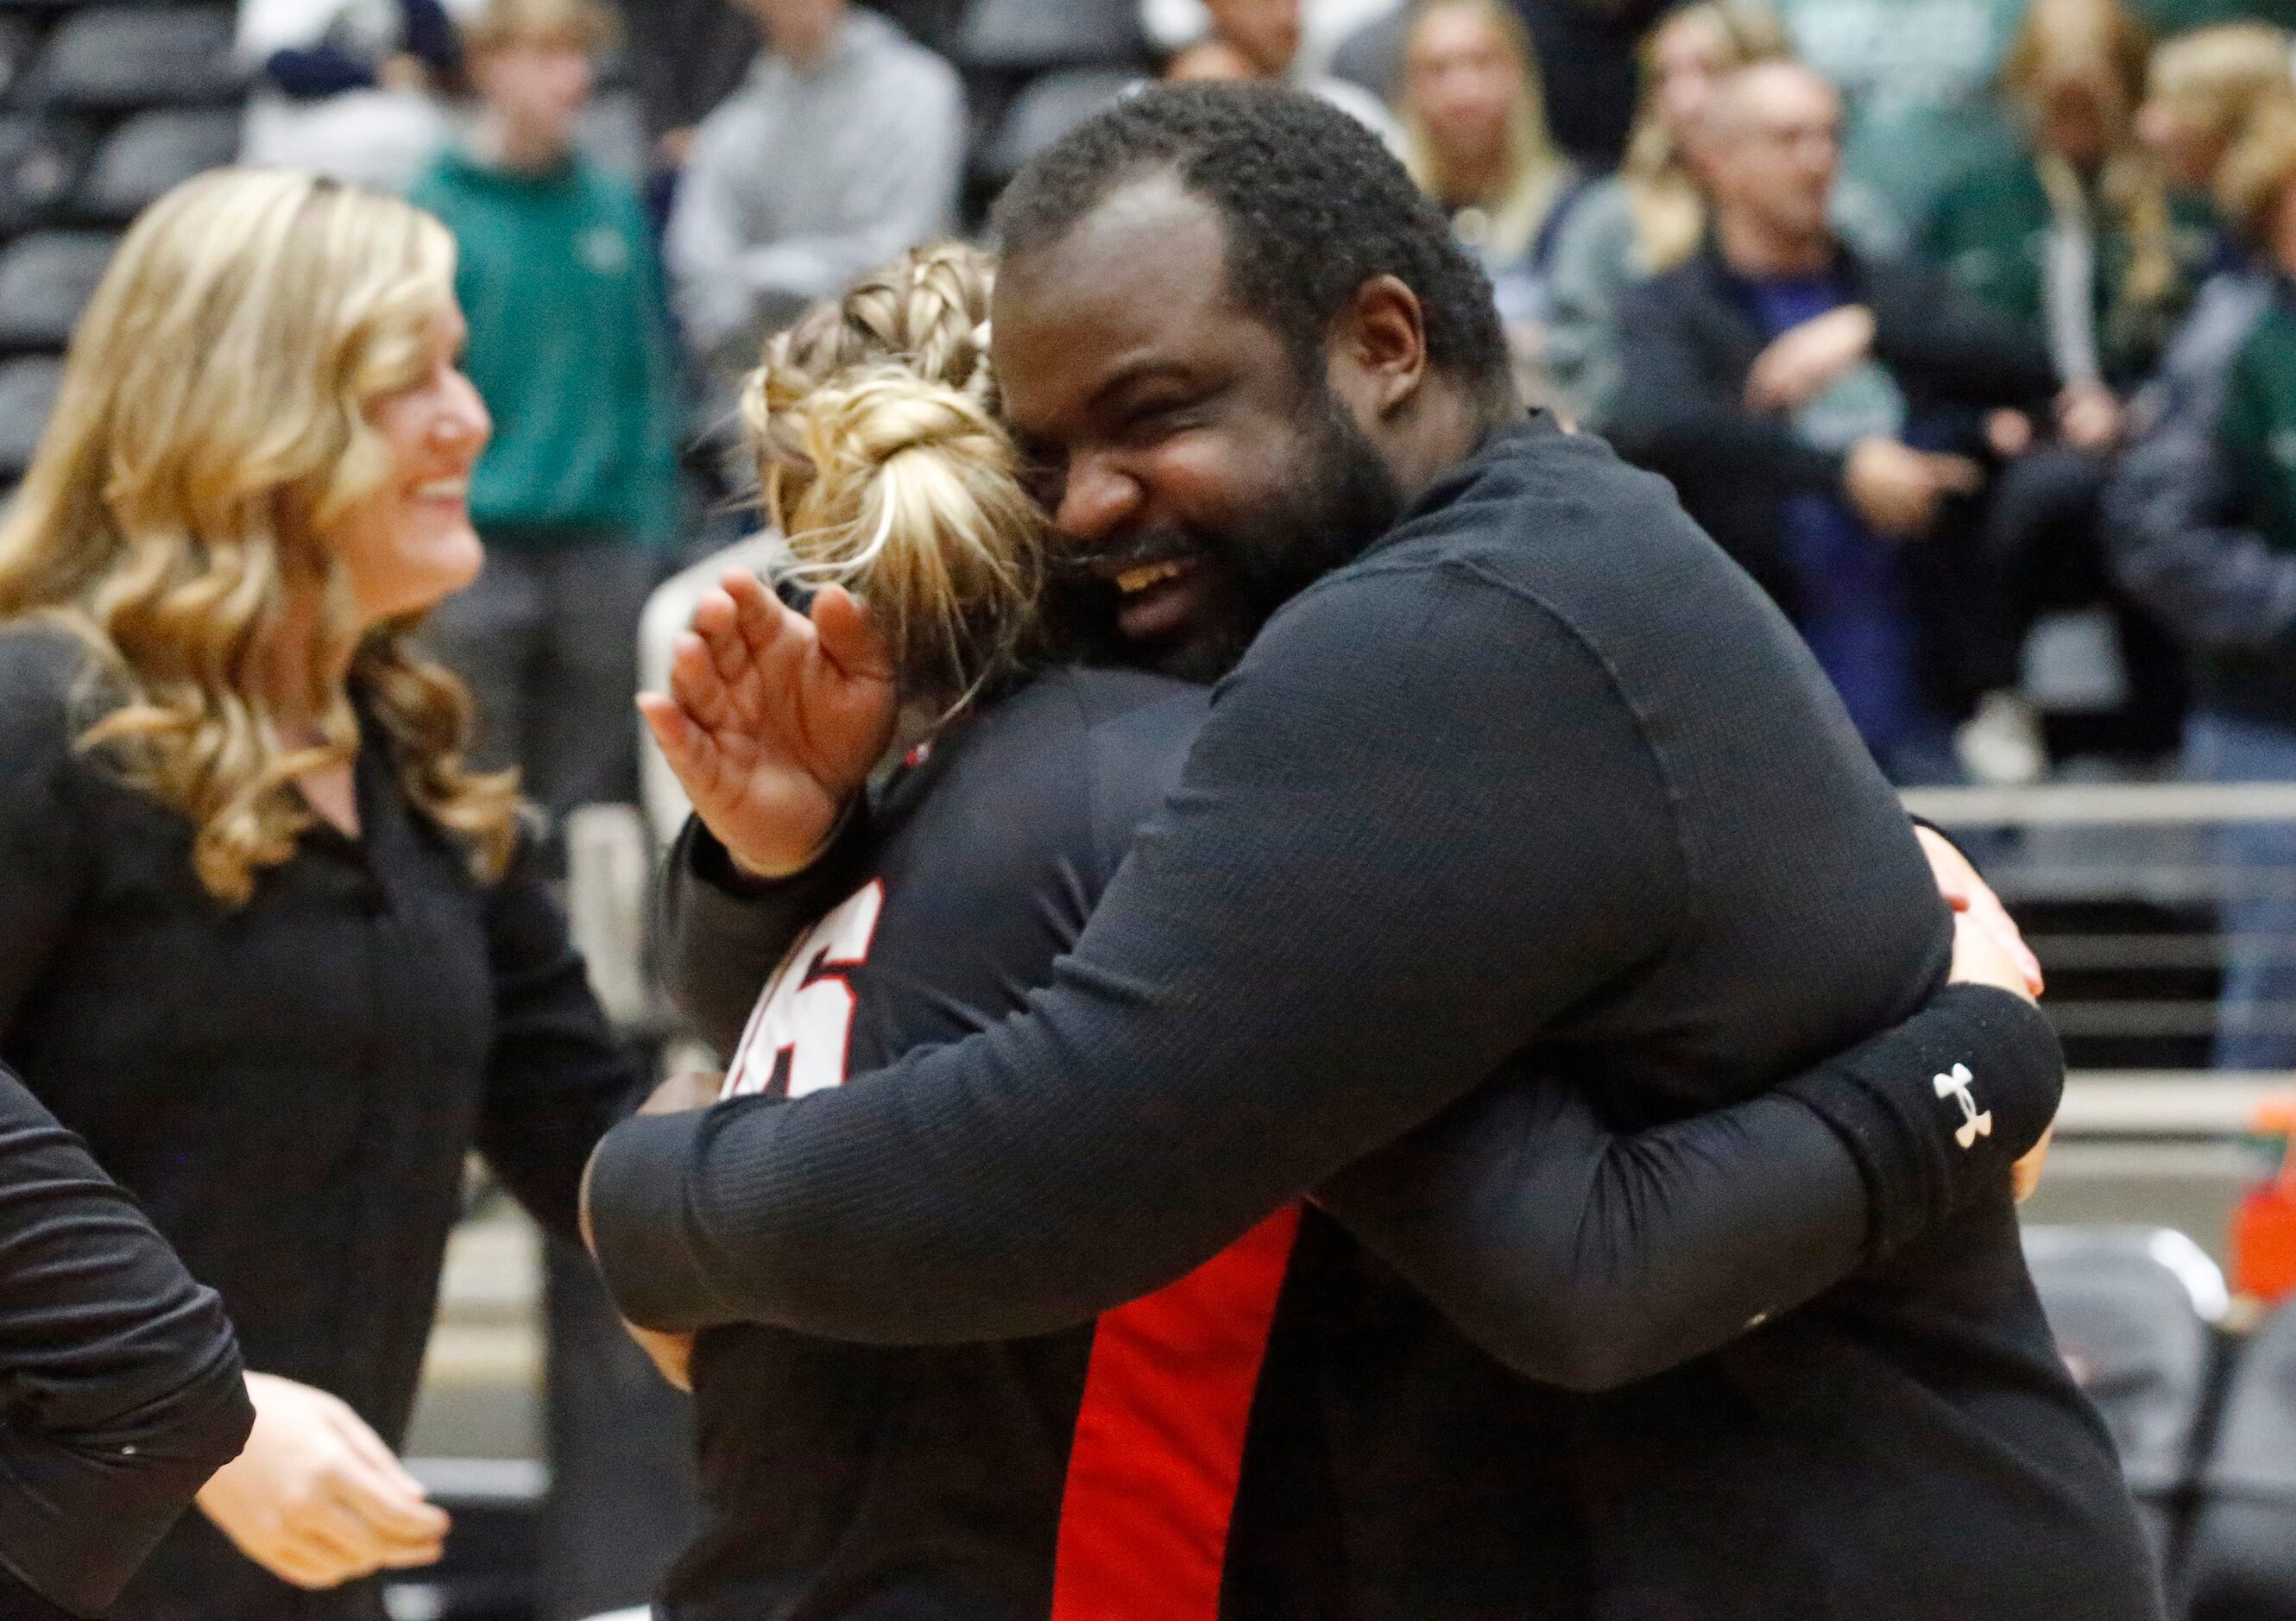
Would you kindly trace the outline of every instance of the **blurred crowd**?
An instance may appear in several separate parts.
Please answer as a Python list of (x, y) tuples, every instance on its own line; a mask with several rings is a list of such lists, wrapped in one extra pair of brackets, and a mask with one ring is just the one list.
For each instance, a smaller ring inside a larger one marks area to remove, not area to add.
[[(1521, 391), (1657, 473), (1795, 621), (1884, 771), (1903, 785), (2030, 782), (2054, 774), (2296, 780), (2296, 9), (2194, 0), (889, 0), (881, 9), (824, 0), (244, 0), (241, 43), (262, 79), (248, 114), (245, 152), (408, 193), (457, 237), (471, 371), (496, 422), (472, 495), (489, 554), (482, 579), (438, 614), (430, 634), (477, 693), (489, 756), (518, 765), (545, 810), (636, 797), (636, 626), (664, 578), (741, 539), (750, 506), (726, 443), (739, 386), (766, 337), (908, 244), (978, 230), (998, 181), (1096, 107), (1152, 77), (1284, 82), (1330, 101), (1379, 132), (1488, 271), (1510, 331)], [(654, 616), (666, 627), (709, 570), (688, 571)], [(2253, 861), (2296, 859), (2259, 830)], [(2235, 930), (2296, 929), (2294, 910)]]

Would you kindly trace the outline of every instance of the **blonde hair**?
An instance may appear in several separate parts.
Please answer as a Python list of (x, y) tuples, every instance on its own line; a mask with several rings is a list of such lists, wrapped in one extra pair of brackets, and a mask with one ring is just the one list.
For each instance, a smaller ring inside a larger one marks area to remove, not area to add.
[(743, 389), (740, 414), (758, 465), (764, 510), (791, 548), (786, 577), (802, 585), (841, 584), (861, 600), (888, 642), (904, 692), (949, 714), (1019, 664), (1035, 632), (1044, 553), (1042, 513), (1021, 483), (1020, 456), (996, 416), (986, 344), (992, 260), (975, 248), (944, 243), (914, 250), (774, 339)]
[(615, 15), (599, 0), (488, 0), (461, 30), (465, 49), (474, 55), (515, 44), (568, 45), (594, 58), (610, 54), (620, 45), (620, 29)]
[(2252, 20), (2198, 29), (2161, 44), (2151, 56), (2147, 81), (2148, 96), (2177, 104), (2180, 114), (2217, 142), (2236, 142), (2259, 105), (2292, 94), (2291, 37), (2285, 29)]
[(1441, 160), (1414, 102), (1406, 91), (1401, 109), (1407, 169), (1421, 190), (1447, 204), (1471, 201), (1485, 203), (1489, 216), (1488, 249), (1496, 259), (1511, 263), (1529, 248), (1560, 194), (1568, 175), (1568, 165), (1554, 145), (1546, 119), (1534, 45), (1516, 12), (1496, 0), (1421, 0), (1413, 14), (1406, 37), (1406, 62), (1418, 48), (1422, 32), (1434, 13), (1447, 11), (1468, 11), (1495, 32), (1513, 61), (1521, 91), (1508, 122), (1505, 176), (1498, 197), (1463, 201), (1447, 193)]
[(1705, 196), (1667, 125), (1661, 102), (1657, 45), (1661, 33), (1685, 26), (1700, 25), (1716, 29), (1724, 46), (1716, 68), (1717, 79), (1760, 62), (1795, 60), (1783, 20), (1763, 0), (1696, 0), (1667, 16), (1645, 37), (1639, 52), (1643, 90), (1621, 168), (1634, 223), (1636, 267), (1645, 274), (1658, 274), (1687, 258), (1696, 249), (1707, 225)]
[(2263, 102), (2251, 111), (2247, 128), (2218, 168), (2215, 196), (2219, 209), (2246, 240), (2259, 246), (2267, 243), (2281, 200), (2296, 182), (2296, 95), (2283, 95)]
[[(2133, 118), (2144, 89), (2151, 53), (2151, 34), (2146, 23), (2115, 0), (2032, 0), (1999, 70), (1999, 86), (2030, 123), (2038, 124), (2050, 89), (2071, 80), (2085, 82), (2109, 93), (2114, 133), (2099, 179), (2100, 198), (2118, 219), (2130, 247), (2130, 260), (2116, 299), (2125, 307), (2140, 308), (2162, 303), (2176, 292), (2178, 275), (2165, 181), (2156, 160), (2136, 138)], [(2079, 214), (2084, 208), (2083, 184), (2069, 162), (2054, 153), (2039, 152), (2035, 161), (2054, 211)]]
[[(299, 173), (222, 169), (184, 183), (148, 209), (127, 233), (73, 336), (53, 415), (0, 532), (0, 618), (47, 618), (74, 633), (95, 655), (84, 698), (110, 706), (78, 742), (106, 752), (130, 783), (192, 820), (193, 869), (209, 894), (235, 905), (250, 897), (257, 870), (285, 862), (316, 817), (291, 784), (298, 776), (351, 761), (360, 743), (348, 687), (360, 689), (390, 740), (403, 787), (425, 815), (465, 842), (480, 879), (501, 874), (518, 836), (514, 778), (469, 774), (461, 765), (470, 701), (457, 681), (407, 646), (407, 622), (375, 628), (356, 642), (350, 587), (324, 539), (345, 512), (390, 477), (391, 453), (365, 418), (366, 402), (417, 379), (428, 326), (452, 302), (453, 242), (439, 223), (404, 203)], [(324, 741), (293, 750), (282, 744), (266, 682), (296, 579), (317, 580), (324, 609), (305, 700)], [(348, 684), (327, 676), (349, 654)]]

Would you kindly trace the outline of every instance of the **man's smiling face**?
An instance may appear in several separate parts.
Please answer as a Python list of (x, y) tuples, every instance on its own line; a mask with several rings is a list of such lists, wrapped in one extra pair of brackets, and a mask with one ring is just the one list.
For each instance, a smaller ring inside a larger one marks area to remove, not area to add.
[(1155, 664), (1201, 680), (1223, 671), (1279, 602), (1389, 527), (1402, 505), (1392, 475), (1327, 386), (1321, 362), (1306, 367), (1270, 323), (1237, 306), (1228, 292), (1225, 231), (1217, 209), (1160, 171), (1122, 184), (1066, 233), (1000, 269), (991, 332), (1006, 418), (1040, 479), (1058, 550), (1113, 590), (1118, 629)]

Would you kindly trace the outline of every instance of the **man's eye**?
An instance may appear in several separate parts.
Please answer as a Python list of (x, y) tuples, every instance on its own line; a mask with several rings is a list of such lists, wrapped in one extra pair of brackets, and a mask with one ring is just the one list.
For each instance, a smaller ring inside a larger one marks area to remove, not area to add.
[(1125, 437), (1135, 442), (1148, 442), (1172, 433), (1189, 424), (1192, 402), (1172, 401), (1144, 406), (1128, 413), (1121, 427)]
[(1021, 463), (1019, 476), (1023, 488), (1037, 503), (1049, 512), (1058, 506), (1064, 487), (1065, 471), (1062, 465), (1052, 458), (1031, 457)]

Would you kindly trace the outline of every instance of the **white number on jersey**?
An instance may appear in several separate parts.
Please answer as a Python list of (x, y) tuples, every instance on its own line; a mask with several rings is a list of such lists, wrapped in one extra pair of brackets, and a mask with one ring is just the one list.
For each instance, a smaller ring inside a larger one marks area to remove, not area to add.
[(821, 919), (790, 951), (763, 991), (729, 1066), (721, 1098), (761, 1092), (772, 1083), (782, 1052), (789, 1053), (787, 1095), (792, 1098), (842, 1085), (847, 1077), (849, 1036), (857, 1004), (849, 979), (837, 970), (865, 962), (884, 901), (882, 880), (873, 880)]

